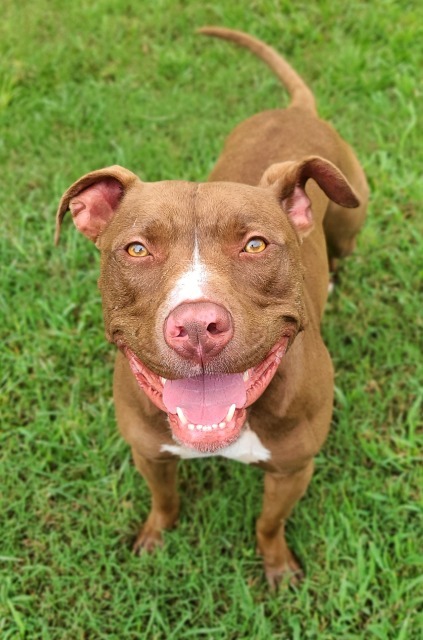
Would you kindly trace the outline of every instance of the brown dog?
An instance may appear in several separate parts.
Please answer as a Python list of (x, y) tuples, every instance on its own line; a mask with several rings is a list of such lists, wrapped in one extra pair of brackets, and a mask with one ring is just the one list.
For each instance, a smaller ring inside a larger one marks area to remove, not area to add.
[(162, 542), (162, 530), (174, 526), (179, 514), (176, 475), (178, 458), (220, 455), (260, 466), (265, 472), (264, 508), (257, 522), (257, 539), (269, 583), (274, 587), (286, 572), (294, 579), (301, 571), (285, 542), (284, 525), (293, 507), (305, 491), (313, 473), (313, 459), (327, 437), (333, 404), (333, 369), (320, 334), (320, 324), (328, 289), (328, 261), (350, 254), (365, 216), (368, 193), (365, 177), (351, 149), (329, 125), (317, 118), (313, 95), (296, 73), (274, 50), (246, 34), (221, 28), (204, 28), (202, 33), (228, 39), (252, 50), (267, 63), (287, 87), (293, 99), (288, 109), (262, 112), (239, 125), (229, 137), (221, 156), (207, 183), (176, 181), (144, 183), (128, 169), (114, 166), (89, 173), (78, 180), (64, 194), (57, 214), (57, 238), (64, 214), (70, 209), (76, 226), (101, 250), (101, 290), (107, 339), (118, 346), (114, 383), (116, 411), (120, 430), (132, 448), (135, 464), (152, 491), (152, 509), (135, 542), (135, 549), (150, 551)]

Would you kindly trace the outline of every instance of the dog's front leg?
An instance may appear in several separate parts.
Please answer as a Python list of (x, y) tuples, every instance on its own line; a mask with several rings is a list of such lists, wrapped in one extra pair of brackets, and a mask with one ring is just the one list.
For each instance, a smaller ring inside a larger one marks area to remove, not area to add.
[(313, 473), (313, 459), (306, 466), (293, 473), (285, 475), (267, 472), (264, 481), (264, 493), (262, 513), (257, 521), (256, 529), (258, 548), (259, 553), (263, 556), (266, 579), (273, 590), (285, 576), (289, 577), (291, 584), (296, 584), (302, 577), (302, 569), (288, 547), (285, 538), (285, 522), (297, 501), (302, 497), (309, 483)]
[(163, 544), (162, 531), (173, 527), (177, 520), (179, 512), (179, 497), (177, 491), (177, 461), (172, 459), (160, 460), (153, 460), (145, 458), (133, 448), (132, 452), (135, 465), (148, 484), (152, 495), (152, 503), (150, 512), (147, 520), (140, 530), (133, 547), (134, 552), (152, 551)]

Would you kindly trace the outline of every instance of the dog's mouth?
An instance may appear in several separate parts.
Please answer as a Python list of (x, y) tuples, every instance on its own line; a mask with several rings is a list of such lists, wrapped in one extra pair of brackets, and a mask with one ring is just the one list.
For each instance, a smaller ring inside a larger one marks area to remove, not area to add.
[(272, 379), (289, 345), (290, 337), (285, 335), (274, 346), (262, 362), (242, 373), (226, 374), (206, 374), (181, 379), (169, 380), (154, 373), (125, 345), (119, 346), (128, 359), (131, 368), (140, 387), (155, 405), (167, 413), (174, 439), (180, 443), (203, 452), (213, 452), (234, 442), (239, 436), (246, 419), (246, 408), (258, 399)]

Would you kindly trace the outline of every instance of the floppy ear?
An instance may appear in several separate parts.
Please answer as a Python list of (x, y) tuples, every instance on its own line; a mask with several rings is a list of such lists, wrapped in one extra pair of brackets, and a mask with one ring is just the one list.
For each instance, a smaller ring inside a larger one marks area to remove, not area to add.
[(55, 244), (58, 244), (62, 220), (67, 211), (71, 211), (74, 223), (78, 230), (91, 240), (95, 242), (112, 218), (126, 190), (134, 181), (138, 180), (137, 176), (125, 168), (116, 165), (91, 172), (83, 176), (67, 189), (61, 199), (56, 216), (56, 223)]
[(298, 162), (292, 161), (272, 165), (265, 171), (259, 184), (260, 187), (269, 187), (274, 191), (282, 207), (296, 229), (300, 237), (304, 237), (313, 229), (313, 219), (310, 201), (305, 191), (305, 186), (309, 178), (313, 179), (330, 199), (343, 207), (352, 208), (358, 207), (360, 203), (353, 189), (341, 171), (330, 162), (318, 156), (312, 156)]

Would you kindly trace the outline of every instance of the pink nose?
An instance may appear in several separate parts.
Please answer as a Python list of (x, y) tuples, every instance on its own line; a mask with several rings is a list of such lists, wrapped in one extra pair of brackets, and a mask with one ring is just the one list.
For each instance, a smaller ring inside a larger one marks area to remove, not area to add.
[(233, 336), (233, 328), (230, 313), (223, 307), (214, 303), (204, 302), (191, 302), (181, 304), (172, 311), (165, 322), (164, 333), (165, 339), (168, 345), (183, 357), (198, 362), (204, 362), (216, 355), (226, 346)]

